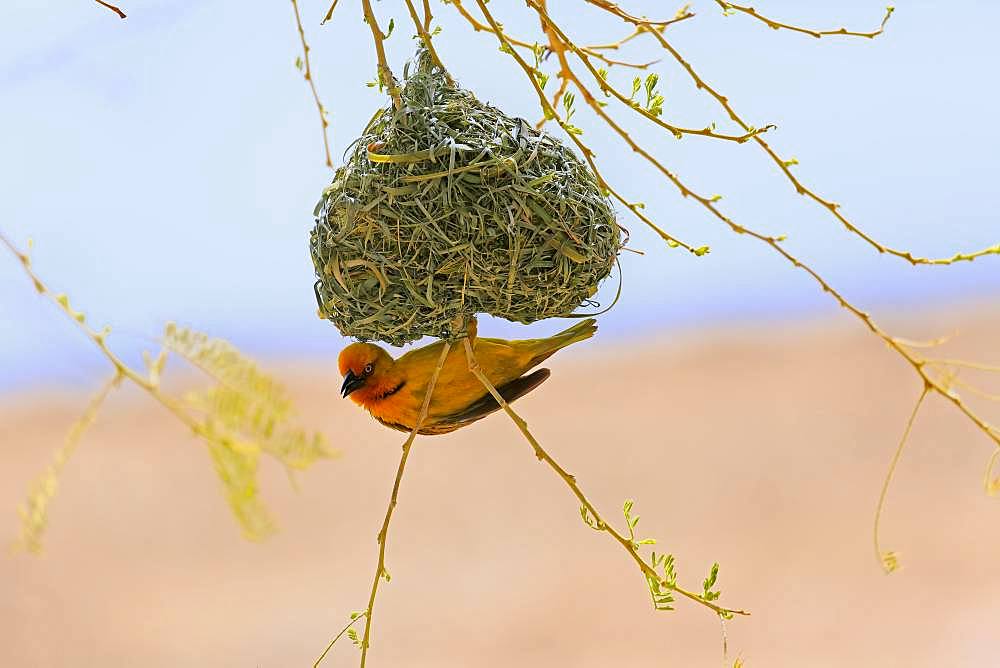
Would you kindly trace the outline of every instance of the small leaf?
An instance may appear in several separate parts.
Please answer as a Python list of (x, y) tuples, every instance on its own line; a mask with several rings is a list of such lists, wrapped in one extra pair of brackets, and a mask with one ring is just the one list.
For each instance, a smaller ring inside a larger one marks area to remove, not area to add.
[(885, 551), (881, 555), (883, 570), (888, 574), (892, 573), (899, 569), (900, 565), (898, 557), (898, 553), (891, 551)]

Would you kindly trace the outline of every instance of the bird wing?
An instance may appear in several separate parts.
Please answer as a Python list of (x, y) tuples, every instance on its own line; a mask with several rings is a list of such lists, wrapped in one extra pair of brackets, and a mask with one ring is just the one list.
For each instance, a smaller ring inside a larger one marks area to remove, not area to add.
[[(450, 427), (455, 429), (480, 419), (498, 410), (500, 406), (492, 395), (489, 391), (458, 413), (442, 416), (430, 428)], [(501, 397), (509, 403), (525, 395), (537, 387), (549, 377), (551, 372), (546, 367), (520, 377), (496, 388)]]

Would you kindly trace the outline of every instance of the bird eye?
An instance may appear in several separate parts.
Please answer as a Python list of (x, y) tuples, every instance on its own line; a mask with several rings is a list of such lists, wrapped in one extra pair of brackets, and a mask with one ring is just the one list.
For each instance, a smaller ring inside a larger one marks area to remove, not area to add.
[(373, 372), (373, 364), (369, 364), (365, 366), (364, 371), (365, 375), (370, 374)]

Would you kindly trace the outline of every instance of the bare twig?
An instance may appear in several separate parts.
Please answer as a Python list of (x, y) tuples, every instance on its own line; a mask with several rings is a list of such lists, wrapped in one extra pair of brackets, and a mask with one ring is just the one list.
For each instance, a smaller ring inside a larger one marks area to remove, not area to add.
[[(107, 344), (110, 328), (105, 327), (98, 331), (88, 324), (85, 314), (75, 309), (65, 294), (53, 294), (34, 271), (28, 254), (20, 251), (0, 232), (0, 245), (5, 246), (17, 259), (38, 293), (55, 304), (98, 349), (112, 367), (116, 384), (127, 380), (143, 390), (208, 445), (231, 507), (247, 538), (259, 538), (266, 534), (272, 526), (266, 511), (259, 502), (256, 493), (256, 463), (258, 453), (265, 452), (288, 466), (300, 469), (317, 458), (330, 455), (317, 434), (311, 437), (300, 430), (290, 429), (264, 436), (251, 417), (242, 414), (229, 403), (216, 405), (210, 397), (226, 391), (233, 397), (233, 390), (220, 384), (201, 395), (202, 402), (191, 397), (177, 398), (161, 391), (161, 373), (167, 358), (167, 346), (163, 347), (157, 357), (144, 355), (145, 369), (141, 370), (128, 366)], [(224, 342), (215, 342), (224, 345), (222, 357), (215, 360), (220, 366), (245, 372), (252, 365)], [(284, 419), (273, 413), (268, 430), (276, 429)], [(192, 342), (196, 347), (204, 343), (211, 347), (213, 341), (201, 335)], [(269, 383), (265, 376), (255, 372), (255, 378)], [(256, 401), (253, 391), (248, 391), (244, 397)], [(220, 347), (204, 350), (209, 354)], [(178, 351), (184, 357), (191, 353)]]
[(1, 232), (0, 241), (20, 262), (24, 271), (32, 281), (36, 291), (56, 305), (66, 316), (70, 318), (111, 364), (116, 374), (132, 382), (146, 392), (173, 414), (194, 432), (200, 436), (204, 436), (203, 429), (198, 420), (186, 411), (180, 402), (160, 391), (159, 385), (150, 378), (125, 364), (122, 359), (108, 347), (106, 339), (111, 330), (106, 327), (99, 331), (87, 324), (84, 314), (73, 309), (66, 295), (52, 293), (46, 286), (32, 268), (30, 257), (16, 248)]
[[(763, 137), (757, 135), (752, 138), (765, 152), (786, 176), (800, 195), (806, 196), (827, 210), (850, 232), (861, 238), (880, 253), (887, 254), (901, 258), (913, 265), (945, 265), (963, 261), (970, 261), (986, 255), (1000, 255), (1000, 244), (976, 251), (956, 254), (947, 258), (929, 258), (916, 256), (910, 252), (894, 249), (879, 242), (851, 222), (840, 210), (840, 205), (819, 195), (813, 190), (805, 186), (790, 170), (798, 161), (781, 159)], [(669, 53), (688, 74), (698, 89), (706, 91), (744, 131), (749, 132), (753, 129), (735, 110), (727, 98), (707, 83), (661, 33), (654, 31), (649, 32), (657, 40), (663, 49)], [(604, 9), (624, 21), (637, 27), (644, 25), (641, 20), (637, 20), (605, 0), (586, 0), (586, 2)]]
[(387, 61), (384, 46), (386, 36), (381, 30), (369, 0), (361, 0), (365, 19), (370, 28), (376, 53), (378, 65), (379, 84), (387, 88), (397, 110), (402, 108), (401, 92), (397, 82)]
[(340, 0), (333, 0), (327, 12), (319, 25), (323, 25), (332, 19), (332, 16)]
[[(303, 75), (309, 86), (320, 117), (324, 145), (325, 163), (327, 167), (332, 168), (333, 164), (331, 158), (329, 145), (327, 112), (319, 97), (310, 63), (310, 48), (307, 42), (301, 19), (297, 0), (291, 0), (296, 24), (303, 50), (302, 67)], [(330, 11), (332, 14), (333, 6)]]
[(887, 494), (897, 466), (923, 402), (932, 388), (926, 383), (917, 399), (910, 415), (899, 443), (892, 457), (881, 488), (874, 517), (873, 528), (873, 543), (877, 558), (886, 573), (890, 573), (898, 568), (898, 557), (895, 552), (883, 552), (880, 545), (880, 522)]
[(117, 14), (120, 19), (126, 19), (127, 17), (125, 13), (118, 7), (103, 0), (95, 0), (96, 3), (108, 9)]
[(433, 43), (431, 34), (427, 27), (431, 18), (429, 7), (425, 7), (425, 15), (424, 19), (425, 23), (422, 23), (412, 0), (405, 0), (412, 21), (424, 45), (431, 57), (434, 63), (440, 68), (449, 84), (453, 84), (454, 82), (450, 74), (444, 66), (438, 55)]
[[(944, 383), (934, 377), (927, 369), (928, 361), (909, 350), (877, 325), (870, 314), (857, 307), (835, 289), (813, 269), (783, 247), (783, 238), (766, 235), (739, 224), (724, 214), (716, 205), (717, 198), (700, 195), (686, 185), (671, 171), (631, 138), (620, 125), (615, 122), (586, 90), (581, 87), (581, 92), (596, 114), (635, 152), (641, 156), (676, 186), (683, 196), (692, 198), (735, 233), (748, 236), (767, 245), (794, 266), (804, 271), (843, 308), (859, 319), (865, 326), (905, 360), (931, 389), (958, 409), (998, 447), (1000, 447), (1000, 432), (974, 411)], [(568, 127), (570, 136), (589, 160), (592, 152), (579, 142), (577, 135), (549, 102), (537, 82), (531, 67), (515, 50), (508, 46), (504, 50), (517, 62), (534, 88), (545, 113), (549, 115), (565, 129)], [(477, 0), (481, 10), (493, 28), (502, 46), (505, 42), (505, 37), (499, 24), (491, 15), (483, 0)], [(594, 4), (611, 4), (600, 0), (586, 0)], [(536, 0), (528, 0), (530, 6), (537, 6)], [(652, 32), (657, 39), (663, 40), (662, 35)], [(600, 183), (604, 184), (603, 178), (598, 176)]]
[(430, 5), (430, 0), (423, 0), (423, 10), (424, 14), (423, 25), (424, 32), (431, 33), (431, 25), (433, 18), (432, 11)]
[(754, 18), (775, 30), (783, 29), (808, 35), (817, 38), (828, 36), (852, 36), (873, 39), (883, 33), (886, 25), (895, 9), (893, 6), (888, 6), (879, 27), (873, 31), (865, 32), (852, 31), (842, 28), (831, 30), (817, 30), (780, 22), (762, 15), (753, 6), (743, 6), (723, 0), (715, 0), (716, 4), (722, 8), (724, 13), (737, 12), (743, 13)]
[(468, 339), (463, 341), (470, 370), (493, 397), (514, 423), (531, 446), (537, 459), (547, 464), (563, 481), (570, 489), (581, 505), (592, 517), (598, 530), (606, 532), (614, 538), (629, 554), (646, 578), (656, 581), (664, 588), (677, 593), (711, 610), (722, 617), (729, 617), (733, 615), (750, 615), (745, 611), (721, 606), (662, 578), (639, 553), (633, 540), (625, 536), (605, 521), (579, 486), (575, 477), (569, 473), (551, 457), (530, 432), (527, 424), (510, 406), (481, 369)]
[(594, 174), (599, 184), (612, 197), (624, 206), (634, 215), (653, 230), (671, 247), (680, 247), (697, 256), (706, 254), (709, 250), (707, 246), (693, 246), (670, 234), (661, 228), (643, 212), (644, 204), (626, 198), (604, 178), (594, 159), (594, 153), (580, 138), (575, 129), (562, 119), (548, 100), (536, 79), (533, 68), (513, 48), (506, 35), (485, 8), (485, 5), (477, 0), (485, 15), (492, 22), (490, 32), (496, 35), (505, 51), (519, 64), (528, 77), (537, 94), (543, 100), (542, 107), (545, 116), (557, 121), (580, 151)]
[[(717, 139), (743, 143), (756, 136), (773, 129), (775, 125), (766, 125), (760, 128), (751, 127), (742, 135), (730, 135), (717, 133), (710, 127), (699, 129), (684, 128), (669, 124), (622, 93), (610, 84), (592, 64), (586, 52), (577, 46), (559, 26), (555, 23), (547, 12), (544, 0), (527, 0), (527, 4), (538, 13), (549, 40), (549, 48), (559, 55), (560, 69), (558, 76), (565, 84), (572, 80), (590, 104), (594, 97), (577, 78), (568, 61), (564, 56), (566, 50), (574, 53), (586, 67), (604, 93), (609, 94), (641, 116), (668, 131), (678, 138), (688, 135), (698, 135)], [(557, 100), (554, 100), (553, 107), (557, 106)]]
[(55, 489), (63, 469), (74, 453), (84, 433), (95, 421), (100, 410), (111, 391), (118, 387), (122, 379), (121, 374), (116, 372), (102, 386), (89, 402), (83, 413), (72, 426), (66, 436), (63, 444), (56, 453), (51, 463), (33, 485), (26, 504), (18, 509), (22, 519), (22, 526), (18, 546), (36, 554), (40, 553), (42, 548), (41, 536), (48, 524), (48, 509), (55, 493)]
[(341, 630), (330, 642), (318, 658), (313, 664), (313, 668), (317, 668), (324, 659), (335, 644), (353, 625), (361, 619), (367, 617), (367, 613), (361, 613), (352, 616), (351, 620)]
[(589, 52), (602, 50), (617, 50), (627, 43), (644, 33), (650, 30), (656, 30), (661, 32), (671, 25), (694, 18), (696, 14), (689, 10), (691, 5), (684, 5), (675, 15), (672, 19), (666, 21), (655, 27), (637, 26), (634, 31), (624, 38), (614, 42), (609, 43), (589, 45), (583, 49)]
[(364, 615), (366, 619), (363, 638), (361, 642), (361, 652), (360, 667), (364, 668), (370, 643), (371, 622), (376, 597), (380, 582), (386, 574), (385, 563), (385, 554), (387, 534), (392, 516), (397, 503), (399, 489), (407, 460), (416, 436), (424, 422), (437, 381), (451, 347), (451, 343), (445, 340), (436, 366), (424, 395), (420, 412), (416, 424), (403, 445), (401, 458), (397, 470), (388, 507), (380, 530), (377, 537), (379, 548), (378, 561), (367, 607)]

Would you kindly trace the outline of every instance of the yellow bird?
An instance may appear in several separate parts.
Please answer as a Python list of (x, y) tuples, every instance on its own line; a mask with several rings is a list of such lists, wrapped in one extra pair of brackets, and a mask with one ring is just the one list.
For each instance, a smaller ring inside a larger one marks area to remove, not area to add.
[[(437, 342), (406, 353), (396, 361), (381, 347), (368, 343), (353, 343), (339, 354), (339, 370), (344, 379), (340, 393), (363, 407), (382, 424), (401, 431), (412, 431), (418, 419), (425, 392), (439, 360), (444, 342)], [(468, 337), (481, 369), (506, 402), (511, 402), (533, 390), (549, 377), (550, 371), (544, 368), (525, 374), (560, 349), (593, 336), (597, 328), (595, 319), (587, 319), (549, 338), (512, 341), (493, 338), (476, 338), (474, 321)], [(469, 369), (464, 344), (453, 344), (443, 364), (420, 434), (433, 435), (447, 433), (481, 419), (501, 407)]]

